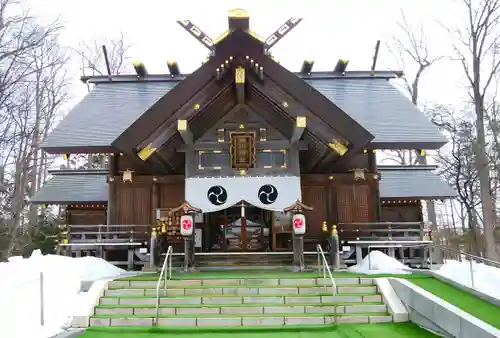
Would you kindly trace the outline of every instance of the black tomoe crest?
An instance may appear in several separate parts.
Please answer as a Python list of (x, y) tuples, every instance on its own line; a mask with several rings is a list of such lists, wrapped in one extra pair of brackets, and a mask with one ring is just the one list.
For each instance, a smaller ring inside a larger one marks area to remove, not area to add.
[(227, 200), (228, 195), (226, 189), (221, 186), (216, 185), (218, 186), (213, 186), (208, 189), (207, 193), (207, 197), (210, 202), (215, 205), (220, 206), (218, 205), (223, 205)]
[(267, 184), (260, 187), (258, 194), (259, 201), (263, 204), (268, 205), (273, 203), (277, 200), (278, 196), (278, 190), (272, 185)]

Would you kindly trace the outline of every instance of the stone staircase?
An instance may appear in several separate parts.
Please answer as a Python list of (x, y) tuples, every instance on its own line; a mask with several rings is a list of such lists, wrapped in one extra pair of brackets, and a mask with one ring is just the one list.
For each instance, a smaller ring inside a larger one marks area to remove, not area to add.
[[(335, 278), (339, 293), (333, 297), (331, 287), (325, 287), (323, 278), (258, 278), (238, 279), (206, 279), (172, 280), (167, 281), (167, 295), (161, 287), (159, 326), (268, 326), (291, 325), (320, 325), (338, 323), (370, 323), (391, 322), (392, 318), (372, 278)], [(156, 280), (139, 280), (135, 277), (130, 280), (118, 280), (110, 282), (104, 295), (99, 301), (89, 322), (89, 326), (150, 326), (154, 324), (156, 316)]]

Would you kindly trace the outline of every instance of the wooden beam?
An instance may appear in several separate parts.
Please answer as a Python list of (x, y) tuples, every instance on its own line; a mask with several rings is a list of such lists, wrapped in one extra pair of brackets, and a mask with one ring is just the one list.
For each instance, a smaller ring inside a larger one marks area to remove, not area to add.
[[(303, 116), (307, 118), (307, 129), (325, 144), (326, 147), (331, 140), (333, 134), (339, 139), (345, 139), (342, 135), (328, 125), (311, 111), (305, 107), (299, 102), (289, 95), (273, 81), (269, 79), (262, 83), (250, 77), (248, 81), (252, 86), (252, 98), (257, 97), (268, 104), (273, 104), (276, 110), (279, 110), (294, 120), (299, 117)], [(291, 138), (290, 132), (288, 131), (287, 135)]]
[[(182, 118), (177, 121), (186, 120), (193, 115), (203, 115), (203, 110), (211, 109), (213, 104), (226, 95), (229, 88), (229, 84), (221, 88), (220, 85), (213, 83), (210, 87), (197, 95), (191, 100), (174, 115)], [(164, 124), (157, 128), (156, 132), (152, 134), (137, 147), (141, 150), (136, 154), (139, 158), (145, 161), (166, 144), (177, 134), (177, 127), (173, 122), (169, 125)], [(181, 131), (178, 134), (183, 134), (182, 138), (186, 137), (187, 141), (194, 140), (191, 130)], [(199, 102), (203, 104), (202, 108), (195, 102)], [(183, 141), (187, 144), (186, 140)]]
[(303, 18), (293, 18), (293, 17), (289, 19), (282, 25), (272, 34), (265, 40), (264, 45), (265, 49), (268, 50), (278, 42), (303, 20), (301, 19)]
[(216, 124), (230, 111), (231, 111), (236, 104), (233, 89), (229, 86), (227, 86), (217, 100), (212, 102), (207, 108), (195, 115), (190, 119), (191, 131), (195, 140), (198, 139), (209, 130), (213, 129)]
[[(308, 150), (308, 141), (299, 141), (295, 144), (293, 144), (289, 141), (256, 141), (256, 150), (279, 149), (289, 149), (296, 144), (299, 150)], [(181, 152), (207, 150), (228, 150), (230, 145), (226, 142), (206, 142), (204, 143), (195, 143), (191, 145), (185, 144), (181, 145), (176, 148), (177, 152)]]
[(240, 66), (235, 69), (235, 84), (236, 90), (237, 104), (241, 104), (245, 102), (245, 68)]
[(298, 116), (297, 118), (296, 116), (296, 122), (294, 126), (294, 129), (292, 134), (291, 143), (295, 143), (299, 141), (303, 134), (305, 130), (307, 123), (306, 121), (306, 117), (302, 116)]
[[(144, 140), (146, 135), (151, 135), (157, 131), (159, 127), (165, 127), (174, 124), (176, 120), (183, 117), (178, 115), (182, 114), (181, 109), (191, 102), (190, 108), (192, 114), (193, 104), (201, 102), (190, 101), (201, 92), (206, 95), (208, 88), (214, 88), (217, 84), (210, 86), (210, 84), (215, 78), (215, 70), (225, 59), (215, 56), (202, 66), (195, 72), (177, 85), (164, 96), (157, 101), (150, 109), (143, 114), (111, 144), (122, 152), (131, 154), (133, 156), (137, 155), (133, 150), (141, 140)], [(141, 149), (153, 141), (148, 139), (143, 145), (141, 141)]]
[(353, 147), (354, 151), (362, 149), (370, 141), (375, 137), (330, 100), (305, 82), (304, 80), (296, 76), (268, 57), (249, 50), (247, 55), (264, 68), (266, 78), (265, 84), (271, 81), (276, 83), (277, 87), (298, 101), (309, 111), (314, 112), (314, 115), (322, 120), (325, 125), (334, 130), (346, 139)]
[(185, 144), (192, 144), (193, 142), (193, 136), (189, 129), (188, 128), (188, 124), (187, 120), (178, 120), (177, 125), (177, 130), (180, 134)]
[[(248, 168), (245, 175), (246, 176), (293, 176), (297, 174), (290, 168)], [(215, 177), (241, 177), (240, 171), (231, 168), (227, 168), (215, 169), (211, 168), (199, 169), (197, 168), (194, 172), (194, 176)]]
[(189, 120), (194, 114), (198, 114), (209, 106), (211, 102), (218, 99), (220, 95), (223, 95), (223, 91), (229, 83), (218, 83), (213, 81), (203, 88), (190, 99), (166, 121), (156, 125), (155, 129), (148, 134), (137, 131), (143, 135), (147, 135), (139, 145), (137, 148), (142, 149), (151, 143), (157, 148), (158, 148), (177, 132), (176, 127), (176, 120), (181, 119)]
[(251, 88), (251, 98), (247, 101), (247, 105), (250, 107), (253, 112), (259, 116), (286, 138), (289, 139), (291, 138), (291, 132), (293, 128), (293, 119), (291, 116), (283, 114), (283, 112), (278, 111), (275, 107), (271, 106), (266, 102), (255, 92), (255, 88)]
[(205, 33), (199, 28), (190, 21), (188, 20), (178, 20), (177, 23), (182, 27), (191, 35), (212, 52), (214, 51), (214, 43), (212, 39)]

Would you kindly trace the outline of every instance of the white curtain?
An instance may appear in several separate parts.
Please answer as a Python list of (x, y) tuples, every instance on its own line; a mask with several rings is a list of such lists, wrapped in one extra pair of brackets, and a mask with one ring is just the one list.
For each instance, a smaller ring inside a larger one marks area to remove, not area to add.
[(185, 185), (185, 200), (193, 206), (201, 209), (205, 213), (213, 212), (225, 209), (234, 205), (243, 200), (256, 207), (267, 210), (276, 211), (281, 211), (285, 208), (295, 203), (297, 199), (301, 200), (301, 190), (300, 177), (292, 176), (268, 177), (239, 177), (187, 178)]

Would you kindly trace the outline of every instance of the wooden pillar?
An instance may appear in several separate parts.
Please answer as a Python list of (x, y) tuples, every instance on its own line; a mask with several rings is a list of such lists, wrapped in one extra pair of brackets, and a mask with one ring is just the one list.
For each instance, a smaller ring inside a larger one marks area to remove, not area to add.
[(151, 204), (153, 211), (153, 216), (151, 221), (152, 225), (156, 225), (156, 209), (160, 208), (159, 207), (159, 187), (157, 182), (155, 181), (153, 181), (152, 185)]
[(326, 191), (325, 192), (325, 199), (326, 209), (325, 216), (327, 224), (332, 223), (333, 206), (332, 204), (331, 185), (329, 184), (328, 183), (325, 187)]
[(371, 194), (372, 205), (374, 218), (376, 222), (381, 222), (381, 213), (380, 192), (379, 187), (380, 177), (378, 173), (377, 167), (376, 156), (375, 150), (371, 149), (373, 150), (368, 150), (368, 170), (370, 174), (376, 175), (379, 177), (375, 183), (374, 181), (373, 188)]
[(132, 247), (128, 249), (127, 254), (127, 267), (128, 271), (133, 271), (134, 269), (134, 251), (133, 247)]
[(276, 213), (277, 212), (273, 211), (271, 213), (271, 223), (270, 221), (271, 227), (270, 231), (271, 239), (271, 244), (272, 248), (271, 249), (272, 251), (276, 251), (276, 243), (277, 245), (276, 238)]
[(116, 210), (116, 183), (114, 179), (118, 174), (118, 158), (119, 154), (110, 154), (109, 163), (108, 191), (108, 199), (106, 217), (107, 215), (107, 224), (108, 226), (116, 223), (116, 217), (117, 219)]
[(241, 242), (242, 247), (242, 251), (247, 251), (248, 244), (247, 241), (247, 227), (246, 210), (246, 206), (244, 202), (242, 200), (241, 211), (241, 238), (242, 244)]
[(150, 240), (149, 244), (150, 264), (149, 268), (152, 270), (158, 268), (155, 264), (157, 260), (156, 257), (159, 253), (157, 252), (158, 248), (158, 232), (156, 231), (157, 223), (158, 216), (157, 215), (156, 209), (159, 208), (159, 192), (158, 183), (154, 181), (152, 184), (151, 201), (152, 212), (151, 213), (151, 229)]
[[(114, 180), (118, 173), (118, 158), (119, 154), (109, 154), (109, 164), (108, 187), (108, 199), (106, 213), (106, 226), (107, 224), (106, 232), (110, 231), (109, 230), (109, 226), (115, 224), (117, 219), (116, 208), (116, 183)], [(107, 254), (104, 247), (100, 246), (99, 255), (102, 258), (106, 258)]]

